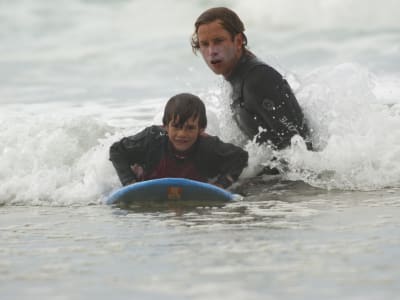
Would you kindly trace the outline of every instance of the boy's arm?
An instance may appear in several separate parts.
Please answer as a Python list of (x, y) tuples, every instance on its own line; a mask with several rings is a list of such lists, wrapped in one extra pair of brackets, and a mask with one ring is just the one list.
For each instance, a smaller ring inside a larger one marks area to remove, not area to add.
[(141, 132), (133, 136), (123, 138), (119, 141), (114, 143), (110, 148), (110, 159), (114, 167), (121, 182), (123, 186), (130, 184), (134, 182), (138, 179), (133, 171), (132, 167), (136, 164), (142, 164), (146, 151), (146, 147), (145, 138), (147, 135), (148, 129), (146, 128)]
[(218, 177), (215, 184), (221, 186), (225, 188), (229, 187), (232, 183), (236, 181), (244, 169), (247, 165), (248, 161), (248, 153), (241, 148), (230, 143), (226, 143), (221, 141), (218, 137), (209, 137), (211, 143), (206, 147), (214, 152), (214, 159), (210, 160), (211, 165), (210, 163), (209, 167), (216, 168), (215, 173), (216, 171)]

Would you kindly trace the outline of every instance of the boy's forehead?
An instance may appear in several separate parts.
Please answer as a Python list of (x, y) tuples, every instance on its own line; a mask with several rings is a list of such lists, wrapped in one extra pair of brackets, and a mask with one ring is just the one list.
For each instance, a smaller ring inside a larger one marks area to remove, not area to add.
[[(197, 116), (192, 115), (192, 116), (186, 119), (185, 122), (186, 123), (194, 124), (198, 124), (199, 122), (199, 117)], [(174, 123), (179, 123), (180, 121), (180, 116), (178, 115), (174, 115), (172, 119)]]

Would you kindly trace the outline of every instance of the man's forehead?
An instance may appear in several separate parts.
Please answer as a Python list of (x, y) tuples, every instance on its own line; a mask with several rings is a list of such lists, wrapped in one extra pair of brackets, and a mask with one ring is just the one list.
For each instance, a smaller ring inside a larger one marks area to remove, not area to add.
[(224, 27), (221, 20), (216, 20), (209, 23), (201, 24), (198, 29), (197, 33), (200, 35), (219, 35), (224, 34), (229, 32), (224, 28)]

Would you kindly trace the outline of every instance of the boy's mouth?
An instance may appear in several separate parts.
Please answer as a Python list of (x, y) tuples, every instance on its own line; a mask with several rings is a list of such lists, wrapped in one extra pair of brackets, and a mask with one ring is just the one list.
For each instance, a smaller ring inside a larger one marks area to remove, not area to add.
[(186, 140), (176, 140), (175, 142), (178, 144), (185, 144), (189, 142)]

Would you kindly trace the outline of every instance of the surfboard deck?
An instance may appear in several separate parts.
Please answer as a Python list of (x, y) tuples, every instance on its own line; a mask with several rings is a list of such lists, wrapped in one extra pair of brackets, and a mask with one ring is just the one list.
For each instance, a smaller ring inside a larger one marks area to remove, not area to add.
[(226, 190), (210, 184), (183, 178), (162, 178), (139, 182), (123, 187), (112, 193), (106, 200), (106, 204), (111, 205), (116, 205), (122, 207), (128, 207), (137, 204), (162, 204), (171, 203), (175, 204), (180, 203), (187, 205), (207, 205), (222, 204), (234, 200), (234, 195)]

